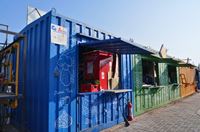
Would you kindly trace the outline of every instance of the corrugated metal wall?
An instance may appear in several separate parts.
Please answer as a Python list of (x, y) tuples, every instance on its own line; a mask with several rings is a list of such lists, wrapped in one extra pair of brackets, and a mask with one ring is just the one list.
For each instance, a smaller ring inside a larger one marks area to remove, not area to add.
[[(13, 112), (15, 116), (12, 118), (12, 122), (19, 127), (23, 127), (27, 131), (37, 132), (54, 131), (60, 132), (63, 131), (77, 131), (97, 129), (99, 130), (104, 128), (109, 127), (122, 121), (122, 115), (120, 111), (126, 115), (126, 102), (133, 99), (130, 93), (122, 93), (120, 94), (107, 96), (101, 93), (95, 93), (78, 96), (78, 54), (79, 48), (78, 43), (98, 39), (109, 39), (114, 37), (110, 34), (90, 27), (84, 24), (59, 15), (54, 12), (49, 12), (49, 13), (24, 28), (25, 29), (21, 32), (27, 36), (28, 46), (27, 48), (26, 71), (22, 70), (25, 69), (23, 61), (24, 54), (23, 53), (23, 42), (21, 43), (20, 64), (20, 78), (19, 87), (21, 92), (24, 84), (23, 77), (23, 71), (26, 74), (24, 99), (17, 110)], [(123, 55), (121, 58), (121, 87), (132, 89), (133, 84), (132, 73), (132, 59), (130, 55)], [(51, 23), (67, 28), (67, 47), (50, 43), (50, 27)], [(83, 34), (82, 36), (77, 36), (77, 32)], [(120, 101), (116, 100), (120, 97)], [(85, 110), (84, 114), (82, 110)]]
[[(164, 63), (159, 63), (159, 76), (160, 84), (162, 87), (163, 85), (165, 90), (162, 91), (166, 91), (161, 95), (163, 96), (165, 95), (166, 96), (166, 100), (165, 101), (167, 102), (172, 101), (179, 98), (180, 96), (180, 87), (172, 84), (169, 84), (168, 81), (169, 80), (168, 77), (168, 67), (167, 69), (168, 64)], [(176, 68), (177, 74), (177, 84), (179, 84), (179, 72), (178, 67)]]
[(75, 26), (73, 22), (63, 17), (58, 16), (54, 13), (51, 18), (51, 23), (61, 26), (65, 27), (67, 30), (67, 45), (63, 46), (55, 44), (50, 44), (49, 69), (49, 95), (48, 110), (49, 108), (48, 115), (48, 130), (51, 131), (75, 131), (77, 127), (76, 123), (77, 121), (77, 98), (78, 84), (77, 80), (78, 76), (78, 48), (75, 39)]
[[(49, 51), (49, 47), (50, 19), (51, 19), (49, 15), (45, 15), (42, 19), (39, 20), (26, 27), (22, 32), (27, 38), (28, 44), (26, 52), (26, 69), (24, 66), (24, 60), (23, 62), (24, 54), (24, 43), (22, 42), (20, 46), (20, 65), (19, 74), (20, 72), (19, 79), (19, 89), (20, 93), (22, 92), (24, 97), (21, 101), (19, 108), (13, 113), (14, 116), (12, 121), (19, 127), (23, 127), (23, 129), (34, 131), (48, 131), (48, 122), (44, 119), (48, 119), (48, 71), (49, 65), (48, 61)], [(25, 71), (26, 77), (24, 81), (23, 75)], [(24, 86), (25, 84), (25, 91), (23, 91)]]
[(163, 86), (159, 88), (142, 88), (142, 59), (141, 55), (135, 55), (134, 58), (134, 83), (135, 81), (134, 90), (134, 94), (135, 100), (134, 98), (135, 110), (134, 115), (139, 115), (147, 111), (161, 106), (168, 103), (173, 100), (178, 99), (180, 95), (179, 92), (179, 86), (169, 85), (168, 82), (168, 73), (167, 64), (165, 63), (159, 63), (158, 66), (159, 72), (159, 76), (160, 86)]
[(197, 85), (195, 80), (195, 76), (196, 72), (195, 68), (191, 67), (180, 67), (179, 69), (180, 73), (180, 77), (181, 91), (181, 97), (185, 97), (190, 95), (194, 93), (195, 93)]
[(79, 95), (79, 122), (79, 130), (82, 131), (99, 131), (105, 128), (107, 128), (119, 123), (121, 123), (123, 120), (123, 113), (126, 117), (127, 115), (127, 104), (128, 100), (126, 99), (129, 99), (132, 93), (132, 92), (120, 94), (116, 94), (97, 92), (98, 93), (83, 94)]

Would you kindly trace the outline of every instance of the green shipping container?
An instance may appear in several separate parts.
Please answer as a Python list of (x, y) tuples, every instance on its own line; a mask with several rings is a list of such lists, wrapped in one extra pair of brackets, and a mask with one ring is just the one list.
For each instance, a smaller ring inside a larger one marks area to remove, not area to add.
[[(135, 100), (134, 105), (135, 103), (134, 111), (134, 115), (136, 116), (141, 114), (147, 111), (152, 109), (157, 108), (177, 99), (180, 98), (180, 89), (178, 84), (179, 84), (178, 68), (176, 64), (172, 63), (162, 62), (162, 59), (157, 60), (153, 60), (156, 58), (152, 56), (145, 57), (140, 55), (134, 55), (133, 60), (134, 65), (133, 69), (134, 83), (135, 81), (134, 88), (134, 96)], [(151, 85), (151, 87), (144, 87), (143, 82), (143, 71), (142, 60), (147, 60), (151, 62), (153, 62), (157, 61), (157, 71), (158, 85)], [(175, 67), (176, 77), (176, 83), (169, 83), (169, 71), (168, 73), (169, 68), (167, 68), (171, 65)]]

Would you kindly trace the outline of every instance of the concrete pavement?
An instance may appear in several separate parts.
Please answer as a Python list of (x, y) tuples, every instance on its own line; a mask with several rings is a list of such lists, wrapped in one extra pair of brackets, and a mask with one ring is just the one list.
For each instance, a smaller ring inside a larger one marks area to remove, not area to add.
[(123, 124), (118, 125), (112, 128), (103, 131), (106, 132), (113, 132), (111, 131), (118, 132), (200, 132), (200, 93), (197, 93), (193, 95), (188, 97), (174, 102), (169, 104), (164, 107), (148, 112), (136, 118), (136, 122), (132, 122), (130, 126), (128, 127), (123, 127)]

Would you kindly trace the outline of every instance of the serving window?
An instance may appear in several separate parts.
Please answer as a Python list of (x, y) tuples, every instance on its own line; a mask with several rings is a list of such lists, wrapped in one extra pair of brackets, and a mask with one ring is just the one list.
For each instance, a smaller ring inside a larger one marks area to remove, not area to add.
[(146, 85), (159, 85), (159, 81), (158, 70), (158, 63), (151, 61), (143, 59), (142, 60), (142, 72), (143, 84)]
[[(124, 82), (119, 80), (121, 80), (121, 75), (123, 76), (124, 75), (119, 72), (123, 70), (121, 66), (121, 60), (120, 56), (122, 55), (133, 54), (143, 54), (148, 55), (154, 53), (149, 50), (150, 49), (143, 48), (145, 47), (138, 45), (140, 44), (131, 43), (120, 38), (115, 38), (111, 39), (101, 40), (96, 40), (80, 43), (79, 52), (79, 87), (80, 87), (79, 91), (82, 92), (95, 92), (102, 91), (114, 93), (118, 93), (132, 91), (132, 89), (126, 87), (120, 87), (124, 85), (119, 82), (125, 83)], [(101, 33), (99, 37), (101, 38), (102, 36), (109, 35), (104, 33)], [(84, 35), (78, 34), (76, 34), (82, 37), (86, 37)], [(126, 82), (129, 83), (131, 86), (130, 82)]]
[(168, 65), (168, 83), (171, 84), (177, 83), (177, 71), (176, 66), (172, 65)]
[(81, 48), (80, 51), (79, 61), (80, 59), (79, 68), (79, 80), (80, 92), (96, 92), (105, 90), (109, 90), (118, 89), (119, 87), (119, 55), (117, 54), (112, 53), (100, 50), (96, 50), (88, 48)]

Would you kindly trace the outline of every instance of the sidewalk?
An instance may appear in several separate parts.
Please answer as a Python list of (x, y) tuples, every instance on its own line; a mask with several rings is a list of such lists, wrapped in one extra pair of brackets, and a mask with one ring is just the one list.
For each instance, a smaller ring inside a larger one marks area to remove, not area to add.
[(172, 103), (166, 106), (146, 113), (136, 118), (137, 122), (132, 122), (130, 126), (128, 127), (122, 127), (122, 124), (109, 129), (104, 130), (104, 132), (155, 132), (200, 132), (200, 93), (198, 93), (191, 96), (178, 101)]

